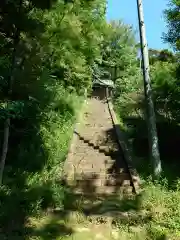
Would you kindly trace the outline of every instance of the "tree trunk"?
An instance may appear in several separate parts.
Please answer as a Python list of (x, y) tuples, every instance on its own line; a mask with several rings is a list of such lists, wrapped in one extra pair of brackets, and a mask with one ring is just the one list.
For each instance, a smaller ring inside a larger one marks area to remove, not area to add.
[(8, 145), (9, 133), (10, 119), (9, 117), (5, 120), (4, 127), (4, 138), (2, 152), (1, 160), (0, 165), (0, 186), (2, 183), (3, 175), (5, 163), (8, 149)]
[[(4, 169), (6, 158), (7, 153), (8, 149), (9, 130), (10, 126), (10, 118), (9, 113), (5, 121), (4, 130), (4, 134), (3, 145), (1, 158), (0, 167), (0, 186), (2, 183)], [(19, 40), (18, 41), (14, 41), (16, 42), (16, 45), (14, 45), (14, 49), (12, 59), (11, 69), (10, 72), (9, 85), (8, 96), (10, 97), (12, 93), (12, 89), (14, 77), (14, 73), (16, 62), (16, 51)], [(9, 100), (8, 98), (7, 103), (7, 112), (9, 108), (8, 109), (9, 103), (8, 105)], [(19, 39), (19, 35), (18, 38)]]
[[(2, 151), (0, 166), (0, 185), (2, 184), (4, 168), (8, 149), (9, 132), (10, 126), (10, 117), (8, 113), (4, 126), (4, 135)], [(9, 78), (8, 85), (9, 83), (8, 90), (8, 97), (11, 97), (13, 85), (14, 79), (14, 71), (16, 66), (16, 62), (17, 48), (19, 43), (20, 37), (20, 31), (17, 27), (14, 36), (14, 47), (12, 55), (11, 70), (10, 68)], [(18, 11), (20, 15), (23, 0), (20, 0), (19, 5), (19, 9)], [(8, 110), (8, 106), (9, 98), (7, 101), (7, 112)]]

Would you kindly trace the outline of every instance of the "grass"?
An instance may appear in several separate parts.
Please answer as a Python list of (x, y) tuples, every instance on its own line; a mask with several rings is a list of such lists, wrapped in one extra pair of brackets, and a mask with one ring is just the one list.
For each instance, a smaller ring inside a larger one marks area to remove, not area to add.
[[(134, 160), (142, 181), (142, 190), (137, 196), (117, 196), (109, 197), (101, 196), (100, 200), (95, 196), (75, 195), (72, 188), (64, 192), (64, 202), (63, 209), (60, 209), (43, 217), (37, 218), (31, 218), (30, 226), (33, 226), (35, 234), (29, 239), (43, 239), (65, 239), (69, 240), (88, 239), (120, 239), (124, 240), (128, 239), (147, 240), (180, 239), (180, 222), (179, 218), (180, 214), (180, 206), (179, 202), (180, 196), (180, 183), (177, 177), (173, 185), (169, 178), (170, 175), (166, 175), (166, 171), (159, 181), (152, 182), (151, 176), (148, 171), (148, 158), (135, 156), (134, 153)], [(128, 129), (121, 118), (121, 123), (120, 125), (125, 133)], [(131, 127), (131, 135), (133, 129)], [(87, 207), (88, 209), (88, 217), (87, 214)]]
[[(37, 236), (35, 239), (49, 239), (49, 232), (56, 232), (57, 228), (54, 222), (45, 226), (44, 230), (37, 232), (30, 224), (30, 218), (41, 218), (54, 208), (63, 208), (64, 193), (65, 189), (61, 182), (63, 164), (66, 156), (70, 139), (72, 135), (75, 118), (82, 103), (82, 98), (73, 93), (72, 94), (60, 87), (51, 100), (51, 104), (48, 105), (40, 111), (33, 106), (29, 111), (31, 115), (25, 120), (13, 120), (10, 138), (8, 156), (5, 169), (3, 183), (0, 189), (0, 239), (18, 240), (23, 239), (34, 239), (35, 234)], [(66, 234), (69, 230), (63, 223), (59, 232), (60, 235)]]
[[(180, 206), (179, 202), (180, 196), (180, 183), (178, 176), (172, 173), (168, 175), (163, 164), (164, 175), (158, 182), (152, 182), (147, 166), (149, 164), (146, 156), (136, 156), (137, 151), (133, 151), (134, 155), (134, 160), (142, 180), (142, 190), (139, 195), (134, 196), (112, 196), (114, 197), (101, 196), (100, 199), (95, 196), (77, 195), (73, 193), (73, 189), (67, 188), (61, 180), (62, 168), (68, 148), (69, 141), (72, 135), (72, 131), (76, 113), (81, 105), (82, 99), (61, 89), (61, 93), (56, 98), (53, 105), (47, 107), (42, 116), (37, 122), (33, 122), (34, 128), (26, 134), (20, 135), (14, 132), (11, 133), (9, 153), (6, 166), (4, 178), (4, 183), (0, 190), (0, 238), (3, 240), (25, 240), (55, 240), (108, 239), (120, 239), (124, 240), (133, 239), (146, 240), (180, 239)], [(130, 140), (134, 140), (136, 134), (132, 125), (130, 133), (128, 128), (125, 124), (125, 120), (119, 117), (122, 130), (129, 136)], [(142, 127), (142, 122), (138, 125)]]
[[(180, 196), (180, 183), (177, 176), (170, 177), (172, 173), (167, 174), (168, 165), (163, 164), (164, 173), (162, 177), (159, 181), (153, 182), (152, 181), (148, 166), (149, 165), (148, 156), (136, 156), (137, 151), (133, 151), (133, 159), (142, 181), (141, 192), (135, 196), (115, 196), (108, 198), (102, 195), (100, 201), (96, 196), (92, 197), (79, 195), (75, 195), (72, 188), (65, 191), (63, 197), (64, 201), (63, 208), (39, 218), (31, 218), (30, 226), (33, 226), (34, 232), (34, 236), (31, 236), (30, 240), (57, 239), (77, 240), (86, 239), (120, 239), (124, 240), (128, 239), (147, 240), (180, 239), (180, 222), (179, 218), (180, 214), (180, 206), (179, 202)], [(124, 124), (124, 120), (119, 117), (122, 130), (129, 136), (132, 143), (132, 137), (135, 132), (132, 126), (128, 133), (129, 128)], [(139, 126), (142, 128), (142, 122)], [(136, 123), (136, 128), (139, 127)], [(137, 138), (138, 142), (141, 139)], [(87, 214), (87, 208), (88, 210), (88, 217)]]
[[(96, 207), (96, 212), (94, 211), (87, 217), (83, 208), (90, 199), (85, 197), (77, 198), (71, 194), (66, 200), (66, 205), (68, 204), (68, 208), (66, 207), (66, 211), (57, 211), (44, 216), (45, 217), (35, 218), (31, 218), (30, 226), (34, 229), (34, 235), (29, 239), (37, 239), (41, 240), (46, 239), (65, 239), (69, 240), (80, 239), (97, 239), (101, 238), (110, 240), (111, 239), (120, 239), (124, 240), (133, 239), (145, 240), (172, 239), (180, 239), (180, 232), (179, 215), (180, 211), (179, 196), (179, 190), (173, 191), (168, 190), (165, 182), (160, 182), (154, 183), (150, 180), (143, 181), (143, 191), (137, 196), (131, 196), (131, 198), (121, 198), (117, 195), (117, 199), (113, 198), (102, 198), (101, 203), (97, 203), (95, 199), (93, 200)], [(102, 206), (106, 211), (102, 214), (101, 212)]]
[(143, 184), (143, 190), (141, 193), (141, 203), (137, 212), (133, 212), (136, 214), (141, 213), (141, 217), (128, 220), (124, 225), (119, 224), (119, 230), (130, 239), (166, 239), (165, 236), (169, 239), (178, 239), (180, 236), (180, 224), (179, 220), (180, 208), (179, 200), (180, 192), (179, 190), (172, 191), (168, 190), (166, 186), (163, 181), (158, 183), (153, 183), (149, 180), (145, 180)]
[(177, 146), (180, 142), (179, 133), (179, 126), (177, 123), (163, 120), (158, 118), (157, 127), (159, 139), (159, 144), (162, 164), (163, 172), (161, 178), (157, 181), (152, 181), (149, 158), (148, 150), (147, 131), (145, 121), (136, 114), (132, 117), (130, 116), (133, 111), (131, 111), (128, 118), (126, 114), (121, 116), (118, 114), (121, 129), (126, 134), (129, 143), (131, 147), (131, 151), (133, 155), (133, 163), (137, 170), (140, 176), (142, 184), (141, 188), (142, 190), (139, 195), (140, 199), (138, 210), (133, 213), (141, 212), (143, 217), (136, 220), (128, 220), (125, 224), (119, 223), (119, 230), (125, 239), (180, 239), (180, 222), (179, 218), (180, 214), (180, 189), (179, 160), (180, 154)]

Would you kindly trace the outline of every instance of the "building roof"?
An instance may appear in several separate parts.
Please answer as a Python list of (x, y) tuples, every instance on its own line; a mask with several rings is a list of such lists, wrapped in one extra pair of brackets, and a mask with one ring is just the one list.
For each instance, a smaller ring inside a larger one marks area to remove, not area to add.
[(110, 87), (114, 88), (114, 82), (112, 80), (106, 79), (97, 79), (99, 80), (94, 80), (93, 83), (93, 85), (98, 85), (103, 86)]

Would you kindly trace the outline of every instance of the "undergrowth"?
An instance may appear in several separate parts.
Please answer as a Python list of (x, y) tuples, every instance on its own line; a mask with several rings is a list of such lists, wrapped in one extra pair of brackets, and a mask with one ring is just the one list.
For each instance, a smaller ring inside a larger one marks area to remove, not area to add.
[[(131, 116), (133, 111), (129, 112), (129, 116), (123, 113), (121, 118), (121, 113), (117, 107), (116, 109), (121, 129), (127, 137), (127, 143), (131, 151), (134, 166), (139, 174), (141, 181), (141, 190), (138, 196), (138, 206), (130, 217), (127, 222), (118, 224), (118, 227), (121, 233), (122, 239), (148, 239), (146, 240), (180, 239), (180, 222), (179, 218), (180, 214), (180, 205), (179, 201), (180, 197), (180, 178), (178, 168), (179, 170), (178, 152), (173, 153), (174, 149), (169, 142), (173, 142), (173, 137), (176, 138), (174, 130), (174, 124), (172, 123), (167, 124), (163, 122), (157, 122), (157, 125), (162, 166), (163, 171), (160, 179), (156, 181), (153, 181), (151, 175), (151, 164), (149, 160), (147, 133), (145, 121), (137, 114)], [(175, 129), (177, 133), (178, 127), (176, 124)], [(134, 214), (138, 216), (141, 216), (137, 218), (134, 218)]]
[(117, 225), (122, 239), (136, 239), (140, 240), (145, 239), (149, 240), (172, 239), (180, 239), (180, 220), (179, 222), (180, 208), (179, 200), (180, 194), (179, 187), (179, 183), (177, 183), (177, 188), (169, 191), (167, 181), (164, 179), (156, 183), (152, 183), (152, 179), (145, 179), (141, 178), (142, 183), (143, 182), (141, 187), (142, 189), (141, 193), (138, 195), (139, 201), (137, 209), (129, 212), (129, 217), (127, 221), (119, 221)]
[[(141, 158), (136, 156), (134, 152), (133, 160), (141, 179), (141, 190), (139, 194), (128, 197), (111, 197), (102, 198), (100, 203), (94, 199), (93, 204), (95, 204), (97, 213), (95, 211), (89, 218), (84, 214), (83, 205), (84, 203), (87, 207), (89, 199), (83, 199), (82, 195), (77, 202), (77, 198), (70, 189), (70, 194), (66, 190), (64, 193), (64, 198), (66, 205), (70, 205), (68, 212), (61, 208), (54, 213), (40, 218), (31, 218), (31, 226), (34, 226), (34, 236), (31, 236), (31, 240), (37, 239), (41, 240), (46, 239), (65, 239), (70, 240), (75, 239), (96, 239), (100, 238), (107, 239), (120, 239), (125, 240), (132, 239), (141, 240), (180, 239), (180, 223), (179, 219), (180, 213), (180, 206), (179, 202), (180, 196), (180, 186), (178, 178), (170, 180), (169, 176), (165, 170), (161, 178), (157, 181), (153, 182), (149, 170), (149, 165), (148, 158)], [(128, 133), (128, 128), (119, 116), (121, 128), (127, 135), (132, 137), (132, 129)], [(109, 225), (108, 221), (109, 217), (111, 220), (111, 225)], [(100, 212), (103, 206), (103, 214)]]
[[(66, 156), (70, 139), (72, 135), (74, 122), (83, 100), (83, 98), (78, 96), (74, 93), (70, 93), (61, 86), (54, 92), (51, 103), (42, 108), (37, 110), (34, 103), (32, 107), (33, 111), (30, 111), (32, 115), (25, 119), (12, 122), (12, 126), (10, 138), (10, 146), (4, 175), (3, 184), (0, 189), (0, 239), (4, 240), (7, 239), (27, 239), (31, 236), (36, 236), (34, 229), (29, 223), (29, 217), (39, 217), (56, 208), (63, 208), (64, 191), (65, 189), (61, 182), (63, 164)], [(17, 129), (12, 129), (14, 125)]]

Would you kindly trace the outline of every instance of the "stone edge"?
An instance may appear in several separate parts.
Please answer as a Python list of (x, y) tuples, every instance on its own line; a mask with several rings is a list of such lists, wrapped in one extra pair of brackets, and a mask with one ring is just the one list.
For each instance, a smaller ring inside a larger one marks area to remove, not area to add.
[[(119, 145), (121, 146), (123, 151), (124, 155), (128, 168), (131, 179), (133, 186), (134, 193), (138, 194), (139, 192), (139, 191), (138, 187), (140, 183), (140, 178), (138, 174), (134, 165), (133, 164), (131, 150), (129, 146), (128, 148), (128, 142), (123, 134), (121, 130), (121, 128), (116, 116), (113, 105), (110, 99), (107, 98), (107, 102), (110, 114), (112, 119), (113, 125), (114, 125), (118, 140)], [(138, 185), (137, 184), (134, 184), (133, 179), (135, 176), (138, 180)]]
[[(67, 176), (66, 171), (65, 169), (67, 164), (68, 164), (68, 160), (71, 156), (73, 153), (74, 152), (78, 137), (76, 133), (74, 132), (77, 132), (81, 124), (83, 115), (87, 105), (87, 100), (86, 98), (82, 104), (81, 108), (79, 109), (79, 113), (76, 114), (76, 120), (74, 124), (73, 130), (72, 137), (69, 144), (68, 151), (66, 157), (66, 159), (64, 163), (63, 170), (62, 178), (66, 181)], [(71, 167), (73, 167), (72, 165)]]

